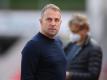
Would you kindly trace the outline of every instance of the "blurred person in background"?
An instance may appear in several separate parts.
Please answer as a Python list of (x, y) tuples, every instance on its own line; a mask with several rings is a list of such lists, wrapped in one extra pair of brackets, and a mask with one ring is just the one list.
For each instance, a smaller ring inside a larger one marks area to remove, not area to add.
[(59, 31), (61, 23), (61, 13), (60, 8), (53, 4), (48, 4), (42, 9), (41, 14), (40, 22), (41, 26), (40, 32), (33, 37), (26, 45), (22, 51), (22, 55), (21, 70), (21, 80), (65, 80), (66, 74), (66, 60), (64, 52), (62, 48), (61, 49), (60, 41), (55, 38), (55, 36)]
[(102, 52), (101, 48), (96, 42), (96, 41), (91, 38), (89, 34), (88, 34), (90, 29), (89, 28), (88, 20), (87, 17), (81, 14), (75, 14), (71, 20), (69, 22), (69, 28), (72, 34), (71, 38), (71, 42), (66, 46), (64, 50), (65, 50), (66, 55), (68, 63), (67, 64), (66, 80), (98, 80), (100, 74), (102, 62)]

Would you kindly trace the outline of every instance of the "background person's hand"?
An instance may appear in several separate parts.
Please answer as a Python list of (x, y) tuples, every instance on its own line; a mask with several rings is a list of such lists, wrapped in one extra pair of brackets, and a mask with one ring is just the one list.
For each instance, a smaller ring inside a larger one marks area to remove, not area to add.
[(70, 78), (70, 74), (67, 70), (66, 75), (66, 80), (72, 80)]

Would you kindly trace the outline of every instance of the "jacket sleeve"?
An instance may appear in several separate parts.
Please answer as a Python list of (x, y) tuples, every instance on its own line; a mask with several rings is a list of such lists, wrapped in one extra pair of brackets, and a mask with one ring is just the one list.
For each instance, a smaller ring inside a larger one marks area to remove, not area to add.
[(70, 74), (71, 80), (78, 80), (76, 79), (81, 80), (97, 80), (99, 76), (101, 68), (102, 60), (102, 53), (101, 49), (96, 49), (98, 50), (92, 50), (89, 55), (88, 64), (88, 71), (86, 72), (74, 72), (76, 71), (72, 72), (71, 70)]
[(26, 45), (22, 51), (22, 55), (21, 68), (21, 80), (35, 80), (35, 76), (38, 64), (39, 56), (39, 54), (38, 47), (36, 47), (33, 41), (29, 41), (27, 45)]

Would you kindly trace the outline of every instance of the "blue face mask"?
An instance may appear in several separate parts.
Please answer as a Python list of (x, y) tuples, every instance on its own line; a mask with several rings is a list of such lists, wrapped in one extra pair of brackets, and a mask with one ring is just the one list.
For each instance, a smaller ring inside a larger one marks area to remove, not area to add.
[(76, 33), (72, 33), (70, 36), (70, 39), (72, 43), (79, 41), (81, 37), (80, 35)]

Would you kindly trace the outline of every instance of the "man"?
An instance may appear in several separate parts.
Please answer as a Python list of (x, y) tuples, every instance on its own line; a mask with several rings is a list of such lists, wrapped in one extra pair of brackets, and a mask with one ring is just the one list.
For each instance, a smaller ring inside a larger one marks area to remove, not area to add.
[(72, 32), (71, 41), (65, 48), (66, 55), (67, 57), (68, 65), (66, 75), (67, 76), (66, 79), (69, 80), (98, 80), (101, 68), (102, 60), (102, 53), (101, 49), (95, 41), (88, 35), (89, 31), (89, 26), (88, 21), (86, 16), (79, 14), (75, 15), (74, 15), (72, 20), (70, 20), (69, 25), (70, 31)]
[(58, 32), (60, 28), (61, 20), (61, 12), (59, 8), (56, 5), (52, 4), (48, 4), (42, 9), (40, 21), (41, 27), (40, 31), (34, 38), (30, 40), (24, 48), (22, 52), (22, 56), (21, 71), (21, 80), (65, 80), (66, 74), (66, 61), (63, 49), (61, 48), (60, 41), (56, 39), (55, 40), (55, 36)]

